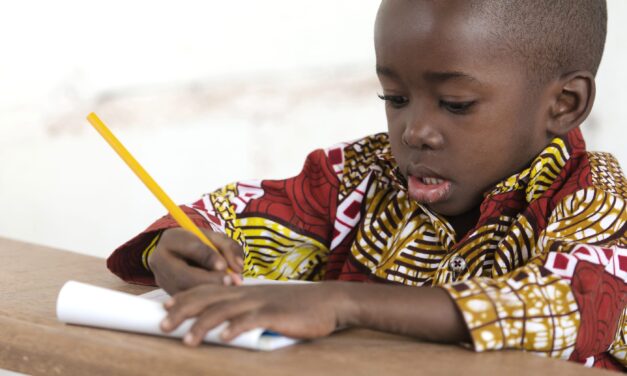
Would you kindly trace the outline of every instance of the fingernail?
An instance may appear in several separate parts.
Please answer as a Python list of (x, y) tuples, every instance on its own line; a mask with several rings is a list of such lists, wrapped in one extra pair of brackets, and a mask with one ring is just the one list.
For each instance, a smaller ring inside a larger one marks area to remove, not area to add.
[(186, 345), (193, 345), (194, 343), (194, 337), (192, 333), (188, 333), (184, 336), (183, 341)]
[(235, 274), (231, 275), (231, 276), (234, 285), (240, 285), (242, 284), (242, 280), (240, 276), (236, 274)]
[(168, 300), (164, 303), (164, 307), (166, 308), (170, 308), (175, 304), (175, 300), (172, 298)]
[(224, 262), (225, 261), (219, 260), (217, 261), (216, 261), (214, 265), (217, 270), (223, 270), (226, 266)]
[(161, 323), (161, 327), (165, 330), (170, 330), (172, 323), (170, 319), (169, 318), (165, 318)]
[(226, 286), (228, 286), (232, 284), (232, 280), (231, 276), (228, 275), (223, 277), (223, 284)]
[(225, 328), (227, 329), (224, 329), (220, 335), (220, 336), (222, 339), (226, 339), (230, 334), (231, 332), (229, 328)]

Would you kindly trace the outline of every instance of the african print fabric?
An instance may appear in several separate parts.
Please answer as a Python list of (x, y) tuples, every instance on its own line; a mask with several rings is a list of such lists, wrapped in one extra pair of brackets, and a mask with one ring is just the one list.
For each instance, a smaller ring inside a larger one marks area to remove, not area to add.
[[(228, 185), (183, 208), (197, 225), (225, 233), (245, 248), (245, 276), (279, 279), (334, 280), (392, 283), (419, 286), (438, 286), (445, 289), (456, 302), (470, 331), (473, 350), (519, 349), (555, 358), (568, 359), (596, 367), (622, 369), (627, 365), (627, 184), (618, 164), (610, 154), (587, 152), (579, 128), (562, 138), (555, 138), (532, 162), (528, 168), (502, 181), (485, 194), (478, 224), (461, 238), (445, 218), (408, 198), (406, 184), (391, 154), (387, 133), (379, 134), (311, 153), (297, 176), (288, 179), (239, 182)], [(121, 278), (134, 283), (154, 284), (154, 279), (145, 261), (161, 230), (177, 225), (167, 215), (114, 252), (108, 261), (109, 268)]]

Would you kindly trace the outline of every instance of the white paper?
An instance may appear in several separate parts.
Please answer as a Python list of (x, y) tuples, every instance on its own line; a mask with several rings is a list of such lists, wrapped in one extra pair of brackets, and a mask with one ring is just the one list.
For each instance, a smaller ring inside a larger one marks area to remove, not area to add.
[[(74, 281), (67, 281), (59, 293), (57, 304), (57, 317), (59, 321), (67, 323), (155, 335), (182, 338), (189, 330), (196, 319), (189, 319), (184, 322), (173, 332), (165, 333), (161, 331), (159, 324), (166, 317), (166, 312), (160, 301), (152, 300), (142, 296), (138, 296)], [(222, 323), (207, 334), (203, 341), (207, 342), (258, 350), (272, 350), (294, 344), (297, 340), (286, 337), (274, 335), (263, 335), (264, 329), (255, 329), (244, 333), (229, 342), (223, 342), (219, 336), (228, 323)], [(154, 296), (159, 296), (164, 300), (168, 298), (167, 294), (151, 292)], [(250, 282), (246, 284), (255, 284)]]

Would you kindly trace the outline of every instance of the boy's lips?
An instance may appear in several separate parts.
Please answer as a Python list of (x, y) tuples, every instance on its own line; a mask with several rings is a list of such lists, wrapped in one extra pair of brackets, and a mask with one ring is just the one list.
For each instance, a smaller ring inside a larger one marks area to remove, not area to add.
[(421, 203), (432, 204), (447, 199), (450, 193), (451, 186), (451, 182), (424, 168), (417, 169), (410, 169), (408, 176), (408, 193), (411, 198)]

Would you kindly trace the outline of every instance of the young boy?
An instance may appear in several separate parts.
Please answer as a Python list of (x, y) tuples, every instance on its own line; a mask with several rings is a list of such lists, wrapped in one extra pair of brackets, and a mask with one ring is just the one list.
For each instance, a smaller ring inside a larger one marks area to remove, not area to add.
[[(293, 337), (312, 338), (327, 335), (339, 326), (361, 326), (440, 342), (469, 344), (476, 350), (519, 349), (598, 367), (621, 369), (627, 365), (627, 249), (627, 184), (615, 159), (609, 154), (587, 152), (579, 128), (591, 110), (595, 94), (595, 74), (602, 55), (606, 28), (606, 6), (603, 0), (485, 0), (411, 1), (383, 0), (375, 24), (376, 66), (386, 107), (388, 132), (310, 153), (301, 174), (286, 180), (233, 183), (183, 208), (219, 248), (222, 256), (212, 251), (166, 216), (114, 252), (107, 262), (110, 270), (131, 283), (157, 284), (176, 296), (166, 304), (169, 314), (161, 327), (171, 331), (189, 316), (199, 318), (183, 342), (197, 346), (206, 331), (227, 319), (231, 323), (223, 338), (228, 340), (253, 327), (264, 327)], [(240, 280), (238, 273), (251, 277), (333, 281), (309, 285), (234, 287)], [(226, 273), (227, 264), (236, 274)]]

